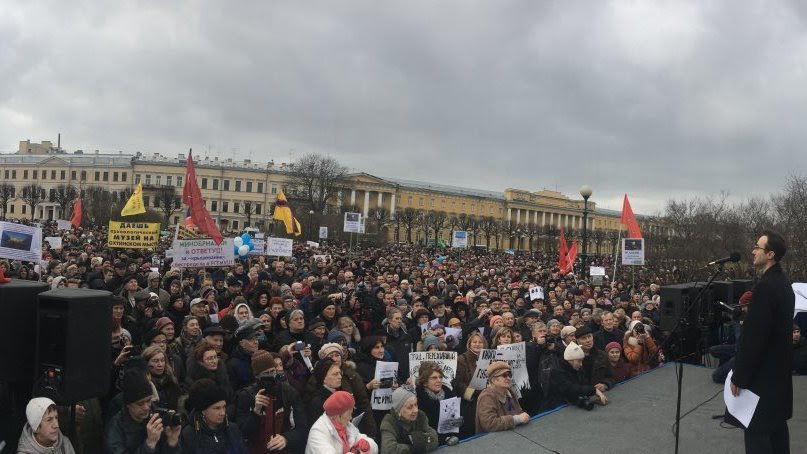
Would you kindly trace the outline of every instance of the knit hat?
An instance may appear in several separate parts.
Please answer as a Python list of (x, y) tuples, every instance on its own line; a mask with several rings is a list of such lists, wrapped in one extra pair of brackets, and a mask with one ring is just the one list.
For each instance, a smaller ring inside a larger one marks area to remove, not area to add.
[(495, 322), (503, 319), (502, 316), (498, 315), (493, 315), (489, 320), (489, 327), (493, 327)]
[(161, 331), (163, 327), (164, 327), (170, 324), (173, 325), (173, 321), (168, 317), (162, 317), (157, 320), (155, 324), (155, 328), (157, 331)]
[(580, 360), (584, 359), (585, 355), (581, 347), (577, 343), (571, 342), (566, 348), (564, 352), (563, 356), (565, 360)]
[(575, 334), (576, 330), (576, 328), (572, 326), (564, 326), (561, 330), (560, 334), (561, 338), (565, 338), (567, 336), (571, 334)]
[(535, 309), (531, 309), (526, 312), (525, 312), (523, 317), (531, 317), (540, 318), (542, 314), (539, 310)]
[(325, 343), (320, 349), (318, 354), (320, 359), (323, 359), (329, 356), (331, 353), (336, 352), (340, 353), (340, 355), (344, 352), (341, 345), (337, 343)]
[(44, 397), (38, 397), (30, 400), (26, 407), (26, 419), (34, 432), (38, 429), (42, 419), (47, 412), (48, 408), (55, 406), (55, 402), (48, 398)]
[(622, 350), (622, 346), (617, 342), (612, 341), (605, 346), (605, 351), (607, 352), (611, 350), (613, 348), (617, 348), (621, 351)]
[(583, 324), (583, 325), (576, 329), (575, 334), (578, 339), (581, 338), (586, 335), (592, 334), (592, 331), (590, 326), (586, 324)]
[(326, 342), (338, 342), (340, 341), (349, 342), (347, 335), (343, 332), (337, 329), (332, 329), (334, 330), (329, 331), (326, 337)]
[(549, 327), (556, 324), (558, 325), (562, 325), (562, 323), (556, 319), (552, 319), (547, 322), (547, 327)]
[(315, 321), (309, 326), (308, 331), (313, 331), (320, 327), (326, 327), (325, 323), (322, 321)]
[(412, 391), (405, 386), (401, 386), (395, 390), (392, 394), (392, 409), (396, 415), (401, 409), (409, 399), (416, 396)]
[(196, 381), (191, 385), (186, 405), (195, 410), (201, 411), (220, 401), (227, 401), (227, 396), (225, 390), (211, 379), (205, 378)]
[(511, 371), (511, 366), (507, 363), (503, 361), (494, 361), (487, 367), (486, 372), (489, 380), (497, 376), (502, 374), (502, 373)]
[(131, 404), (153, 395), (153, 389), (150, 382), (146, 377), (143, 371), (136, 369), (129, 369), (124, 373), (123, 380), (123, 395), (125, 404)]
[(739, 299), (739, 303), (742, 307), (743, 306), (750, 304), (753, 296), (751, 291), (747, 291), (743, 293)]
[(265, 350), (259, 349), (252, 355), (251, 360), (251, 365), (254, 376), (257, 377), (264, 372), (268, 370), (276, 367), (273, 354)]
[(354, 397), (349, 393), (345, 391), (335, 391), (323, 404), (323, 411), (329, 416), (333, 416), (341, 414), (347, 411), (352, 411), (355, 405)]
[(423, 349), (424, 351), (428, 350), (431, 346), (438, 346), (439, 344), (439, 340), (436, 336), (430, 335), (426, 335), (423, 339)]

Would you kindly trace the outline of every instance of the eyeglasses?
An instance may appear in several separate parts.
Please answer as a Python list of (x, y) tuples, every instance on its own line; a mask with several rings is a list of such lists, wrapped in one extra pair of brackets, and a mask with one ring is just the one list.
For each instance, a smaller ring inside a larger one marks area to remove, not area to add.
[(506, 378), (508, 379), (512, 378), (512, 373), (508, 372), (506, 372), (497, 376), (498, 377)]
[(752, 250), (756, 250), (760, 249), (764, 251), (767, 251), (766, 247), (758, 246), (760, 245), (755, 244), (752, 249)]

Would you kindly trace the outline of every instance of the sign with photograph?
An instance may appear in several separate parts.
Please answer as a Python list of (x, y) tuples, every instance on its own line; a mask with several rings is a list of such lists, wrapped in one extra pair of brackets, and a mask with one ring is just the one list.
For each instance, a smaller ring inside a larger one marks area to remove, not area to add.
[(359, 233), (361, 228), (361, 213), (346, 212), (344, 216), (344, 222), (343, 231), (346, 233)]
[(42, 256), (42, 228), (6, 222), (0, 222), (0, 258), (5, 258), (13, 260), (20, 260), (34, 262), (39, 262)]
[(319, 239), (327, 239), (328, 235), (328, 227), (326, 226), (320, 226), (319, 229)]
[(467, 248), (467, 231), (454, 231), (452, 237), (452, 247), (457, 248)]
[(631, 265), (642, 266), (645, 264), (644, 253), (644, 238), (624, 238), (622, 241), (622, 265)]

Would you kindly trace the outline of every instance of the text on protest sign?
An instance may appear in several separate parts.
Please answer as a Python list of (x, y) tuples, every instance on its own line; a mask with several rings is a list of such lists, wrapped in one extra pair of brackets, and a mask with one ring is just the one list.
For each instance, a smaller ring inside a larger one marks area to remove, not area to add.
[(68, 220), (57, 220), (57, 229), (62, 230), (70, 230), (72, 229), (72, 225), (70, 221)]
[(248, 256), (261, 256), (265, 254), (266, 247), (266, 243), (264, 238), (259, 238), (256, 234), (256, 237), (251, 239), (252, 245), (253, 243), (254, 249), (248, 252)]
[(452, 237), (452, 247), (457, 248), (467, 248), (467, 231), (454, 231)]
[(343, 231), (346, 233), (360, 233), (361, 227), (361, 213), (346, 212), (344, 216), (344, 220)]
[(372, 391), (371, 398), (371, 402), (373, 410), (388, 410), (392, 408), (392, 386), (397, 375), (398, 367), (398, 362), (391, 362), (377, 361), (374, 378), (381, 382), (380, 387)]
[(319, 229), (319, 239), (327, 239), (328, 235), (328, 227), (326, 226), (320, 226)]
[(132, 222), (114, 221), (109, 221), (109, 228), (107, 246), (111, 248), (144, 249), (152, 249), (156, 248), (159, 238), (159, 223)]
[(457, 361), (457, 353), (452, 351), (433, 351), (431, 352), (413, 352), (409, 353), (409, 366), (410, 376), (416, 381), (421, 362), (426, 361), (436, 362), (443, 372), (443, 384), (451, 389), (452, 387), (451, 383), (456, 375)]
[(512, 370), (513, 380), (513, 384), (520, 389), (530, 389), (529, 377), (526, 365), (526, 349), (525, 342), (497, 346), (497, 360), (505, 361), (509, 364)]
[(458, 433), (459, 429), (462, 424), (460, 409), (460, 397), (453, 397), (455, 398), (444, 399), (440, 401), (440, 409), (437, 432), (440, 434), (453, 433)]
[(227, 266), (231, 266), (235, 264), (235, 256), (233, 250), (233, 238), (225, 238), (220, 245), (216, 245), (212, 239), (199, 239), (177, 240), (173, 242), (173, 265), (185, 268), (204, 267)]
[(631, 265), (642, 266), (645, 264), (644, 251), (644, 238), (622, 238), (622, 265)]
[(62, 248), (62, 237), (57, 237), (53, 236), (55, 237), (45, 237), (44, 239), (50, 246), (52, 248), (56, 250), (61, 250)]
[(293, 239), (277, 238), (271, 237), (267, 239), (267, 249), (266, 254), (270, 256), (287, 257), (291, 257), (292, 255)]
[(0, 222), (0, 258), (36, 262), (40, 261), (42, 254), (42, 228), (6, 222)]
[(534, 286), (529, 289), (529, 296), (531, 301), (533, 301), (537, 299), (545, 299), (543, 287), (539, 286)]
[(477, 363), (477, 367), (469, 384), (472, 389), (481, 390), (485, 389), (487, 386), (488, 378), (486, 372), (487, 367), (496, 359), (497, 350), (491, 349), (484, 349), (479, 352)]

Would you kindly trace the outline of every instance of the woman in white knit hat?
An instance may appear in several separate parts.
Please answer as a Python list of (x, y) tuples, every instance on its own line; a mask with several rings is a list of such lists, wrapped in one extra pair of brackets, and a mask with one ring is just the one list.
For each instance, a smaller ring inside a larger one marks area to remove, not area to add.
[(43, 397), (32, 398), (26, 408), (26, 416), (27, 420), (18, 443), (17, 453), (30, 454), (43, 454), (47, 453), (74, 454), (75, 451), (69, 439), (60, 431), (58, 419), (57, 407), (51, 399)]

